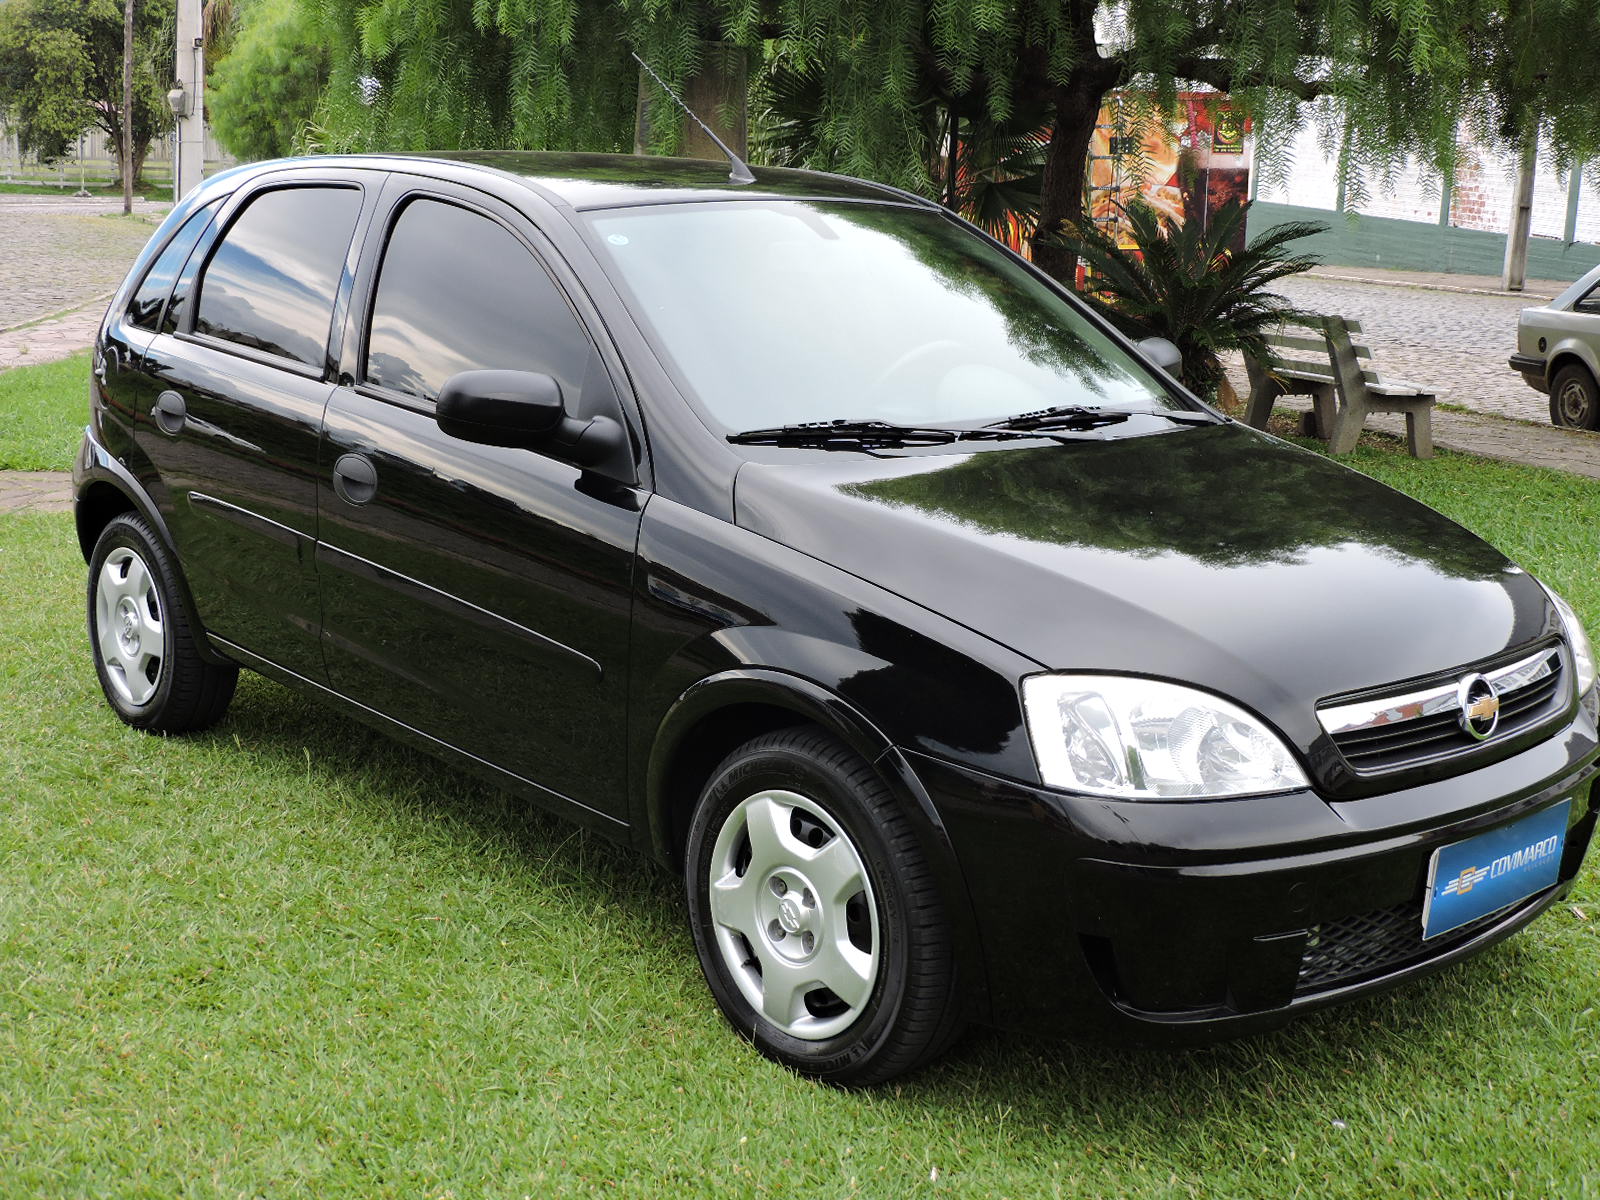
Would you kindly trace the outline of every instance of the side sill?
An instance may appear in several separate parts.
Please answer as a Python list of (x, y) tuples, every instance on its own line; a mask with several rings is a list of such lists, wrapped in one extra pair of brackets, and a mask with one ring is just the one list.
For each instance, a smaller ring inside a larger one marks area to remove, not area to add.
[(213, 649), (241, 664), (277, 681), (308, 689), (320, 699), (334, 703), (359, 719), (410, 744), (470, 770), (509, 790), (528, 797), (556, 815), (597, 830), (611, 838), (625, 841), (631, 827), (627, 822), (569, 797), (423, 732), (352, 699), (321, 683), (289, 670), (208, 632), (207, 638)]

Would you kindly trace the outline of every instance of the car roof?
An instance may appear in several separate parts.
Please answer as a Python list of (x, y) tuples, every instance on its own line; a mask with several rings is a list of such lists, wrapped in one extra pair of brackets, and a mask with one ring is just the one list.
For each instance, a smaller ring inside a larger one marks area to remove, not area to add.
[(314, 156), (256, 164), (256, 168), (317, 167), (376, 167), (394, 170), (414, 170), (428, 163), (438, 164), (442, 173), (459, 180), (463, 174), (492, 174), (504, 182), (515, 180), (560, 206), (584, 209), (722, 199), (806, 198), (905, 203), (932, 206), (932, 202), (895, 188), (845, 176), (786, 168), (754, 167), (755, 182), (741, 185), (730, 180), (728, 161), (608, 154), (513, 151), (455, 151), (436, 153)]

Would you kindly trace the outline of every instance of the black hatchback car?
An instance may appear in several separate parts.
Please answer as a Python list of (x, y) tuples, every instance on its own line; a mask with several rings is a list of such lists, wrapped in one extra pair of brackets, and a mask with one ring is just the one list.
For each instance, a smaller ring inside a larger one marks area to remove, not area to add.
[(284, 682), (652, 855), (681, 874), (704, 976), (730, 1022), (769, 1056), (837, 1084), (883, 1080), (929, 1059), (971, 1018), (1009, 1026), (1195, 1036), (1253, 1029), (1462, 960), (1524, 925), (1568, 891), (1590, 841), (1600, 800), (1594, 651), (1564, 602), (1471, 533), (1364, 477), (1216, 414), (1042, 273), (932, 203), (859, 180), (772, 169), (741, 186), (719, 164), (592, 156), (464, 154), (306, 159), (253, 165), (209, 179), (170, 214), (111, 305), (95, 346), (92, 418), (74, 473), (93, 656), (110, 705), (133, 726), (175, 734), (219, 719), (242, 665)]

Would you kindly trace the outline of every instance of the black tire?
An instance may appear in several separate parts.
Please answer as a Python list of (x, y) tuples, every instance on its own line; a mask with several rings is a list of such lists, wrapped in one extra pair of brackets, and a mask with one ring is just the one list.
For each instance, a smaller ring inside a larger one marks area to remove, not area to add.
[(153, 732), (178, 733), (202, 729), (216, 722), (226, 710), (236, 687), (238, 667), (207, 662), (198, 651), (199, 626), (185, 606), (177, 569), (169, 553), (142, 517), (127, 512), (114, 517), (100, 533), (90, 560), (87, 601), (87, 626), (97, 674), (109, 704), (128, 725)]
[[(690, 923), (701, 966), (713, 994), (730, 1023), (762, 1053), (802, 1074), (842, 1087), (872, 1085), (911, 1071), (946, 1049), (962, 1025), (949, 927), (930, 872), (908, 819), (877, 775), (852, 751), (817, 728), (797, 727), (764, 735), (741, 746), (718, 767), (704, 789), (689, 827), (685, 875)], [(714, 917), (712, 891), (718, 891), (724, 920)], [(769, 1004), (789, 1014), (776, 1020), (762, 1009)], [(757, 832), (774, 829), (788, 830), (788, 839)], [(840, 990), (821, 985), (823, 974)], [(828, 971), (828, 962), (850, 969)]]
[(1551, 419), (1555, 426), (1600, 431), (1600, 390), (1594, 378), (1583, 365), (1570, 362), (1558, 370), (1552, 378), (1549, 392)]

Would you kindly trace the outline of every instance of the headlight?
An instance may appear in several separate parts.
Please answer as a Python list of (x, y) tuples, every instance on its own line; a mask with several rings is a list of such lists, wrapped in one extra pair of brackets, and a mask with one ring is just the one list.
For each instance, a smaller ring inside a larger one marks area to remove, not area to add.
[(1597, 674), (1594, 648), (1581, 621), (1568, 603), (1546, 585), (1546, 591), (1558, 610), (1566, 627), (1567, 637), (1575, 660), (1578, 695), (1583, 696), (1595, 685)]
[(1040, 776), (1046, 785), (1072, 791), (1132, 799), (1212, 798), (1276, 792), (1310, 786), (1305, 775), (1282, 741), (1255, 718), (1227, 701), (1189, 688), (1153, 680), (1114, 676), (1045, 674), (1022, 680), (1024, 708)]

